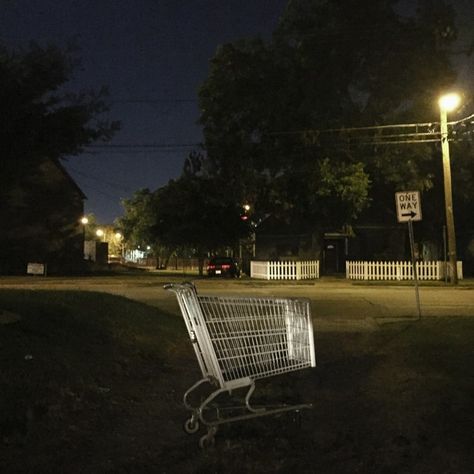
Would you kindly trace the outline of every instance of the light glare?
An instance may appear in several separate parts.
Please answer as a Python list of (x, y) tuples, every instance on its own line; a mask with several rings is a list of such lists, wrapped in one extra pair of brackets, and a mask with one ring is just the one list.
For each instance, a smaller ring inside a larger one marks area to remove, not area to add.
[(439, 100), (439, 105), (441, 109), (446, 111), (447, 112), (453, 111), (454, 110), (459, 106), (461, 99), (458, 93), (451, 93), (449, 94), (443, 95)]

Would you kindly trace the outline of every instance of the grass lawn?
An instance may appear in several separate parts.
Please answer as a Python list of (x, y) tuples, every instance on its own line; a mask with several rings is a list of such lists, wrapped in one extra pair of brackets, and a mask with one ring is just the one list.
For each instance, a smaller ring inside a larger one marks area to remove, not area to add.
[(272, 378), (257, 383), (256, 399), (274, 402), (313, 402), (314, 408), (301, 413), (301, 420), (289, 414), (273, 418), (263, 418), (222, 427), (217, 434), (215, 447), (204, 451), (198, 448), (198, 435), (186, 435), (181, 428), (187, 414), (181, 403), (183, 392), (201, 376), (181, 319), (140, 303), (103, 293), (70, 291), (23, 290), (0, 290), (0, 473), (210, 473), (285, 472), (472, 473), (474, 421), (474, 318), (428, 319), (415, 323), (386, 324), (376, 331), (348, 332), (324, 332), (316, 335), (317, 368)]

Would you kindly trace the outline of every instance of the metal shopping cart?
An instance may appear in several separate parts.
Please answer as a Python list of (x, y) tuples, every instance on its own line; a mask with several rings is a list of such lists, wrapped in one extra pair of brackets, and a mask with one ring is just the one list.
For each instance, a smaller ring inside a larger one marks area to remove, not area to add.
[[(178, 284), (168, 284), (163, 288), (175, 292), (203, 377), (186, 391), (183, 398), (185, 407), (191, 411), (191, 416), (184, 424), (185, 431), (190, 434), (198, 431), (201, 421), (207, 428), (207, 433), (200, 438), (200, 447), (206, 447), (213, 444), (218, 427), (222, 424), (285, 412), (311, 408), (311, 404), (270, 406), (255, 408), (250, 405), (250, 399), (255, 389), (255, 380), (315, 366), (315, 356), (313, 330), (308, 299), (252, 297), (222, 297), (198, 295), (193, 283)], [(231, 395), (233, 390), (249, 386), (244, 402), (240, 407), (223, 407), (218, 405), (216, 398), (223, 393)], [(191, 393), (207, 382), (215, 389), (198, 405), (192, 405), (189, 401)]]

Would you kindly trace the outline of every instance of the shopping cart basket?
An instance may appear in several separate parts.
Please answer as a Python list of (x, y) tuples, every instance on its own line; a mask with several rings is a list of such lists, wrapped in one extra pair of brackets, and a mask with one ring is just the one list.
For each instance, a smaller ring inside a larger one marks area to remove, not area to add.
[[(183, 398), (185, 407), (193, 413), (184, 426), (186, 433), (198, 432), (200, 421), (207, 427), (207, 432), (200, 440), (200, 446), (205, 447), (213, 443), (219, 425), (258, 417), (310, 408), (312, 404), (286, 405), (254, 408), (250, 404), (250, 399), (255, 389), (255, 380), (315, 366), (315, 358), (313, 330), (308, 299), (252, 297), (223, 297), (198, 295), (192, 283), (166, 284), (165, 289), (173, 291), (176, 295), (203, 377), (187, 390)], [(249, 387), (240, 410), (216, 405), (216, 397), (226, 392), (230, 395), (234, 389)], [(198, 406), (192, 405), (189, 400), (191, 393), (206, 382), (215, 388)]]

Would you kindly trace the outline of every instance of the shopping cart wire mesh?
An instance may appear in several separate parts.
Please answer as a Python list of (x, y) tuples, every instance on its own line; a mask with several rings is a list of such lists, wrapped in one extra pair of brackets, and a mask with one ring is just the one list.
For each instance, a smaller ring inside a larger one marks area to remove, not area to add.
[[(184, 394), (184, 405), (193, 412), (184, 427), (189, 434), (197, 431), (198, 419), (208, 426), (208, 433), (201, 438), (200, 445), (204, 446), (213, 442), (218, 425), (253, 417), (311, 407), (307, 404), (288, 406), (265, 410), (254, 410), (250, 405), (250, 398), (255, 388), (255, 380), (316, 366), (313, 329), (309, 301), (305, 299), (287, 298), (216, 296), (200, 296), (191, 283), (165, 285), (165, 289), (172, 291), (176, 294), (180, 308), (202, 372), (203, 377)], [(210, 420), (204, 416), (208, 406), (220, 393), (228, 392), (241, 387), (249, 387), (245, 402), (246, 414), (223, 419), (219, 418)], [(218, 386), (200, 406), (192, 406), (188, 400), (189, 394), (205, 382)]]

